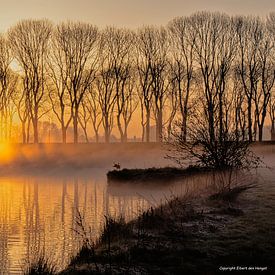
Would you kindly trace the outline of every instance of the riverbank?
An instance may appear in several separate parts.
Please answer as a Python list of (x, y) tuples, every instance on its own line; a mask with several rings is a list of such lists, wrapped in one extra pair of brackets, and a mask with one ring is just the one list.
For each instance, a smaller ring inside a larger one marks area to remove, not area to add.
[[(133, 221), (125, 223), (123, 219), (107, 219), (101, 236), (96, 243), (86, 242), (79, 254), (74, 257), (67, 268), (59, 274), (65, 275), (72, 274), (185, 274), (213, 274), (230, 267), (235, 268), (239, 267), (246, 268), (254, 268), (271, 273), (274, 267), (275, 243), (275, 233), (274, 214), (271, 209), (263, 208), (260, 212), (255, 211), (254, 199), (259, 195), (259, 186), (244, 185), (240, 190), (233, 188), (231, 192), (236, 194), (232, 196), (219, 196), (209, 193), (198, 196), (187, 195), (181, 198), (177, 197), (156, 208), (151, 208)], [(269, 202), (270, 208), (275, 202)]]
[(207, 168), (196, 166), (189, 166), (185, 168), (169, 167), (155, 168), (137, 169), (128, 169), (116, 170), (112, 170), (107, 173), (107, 178), (108, 184), (117, 183), (131, 183), (129, 184), (138, 183), (143, 183), (152, 184), (161, 183), (168, 184), (177, 180), (192, 176), (197, 175), (211, 171), (212, 170)]

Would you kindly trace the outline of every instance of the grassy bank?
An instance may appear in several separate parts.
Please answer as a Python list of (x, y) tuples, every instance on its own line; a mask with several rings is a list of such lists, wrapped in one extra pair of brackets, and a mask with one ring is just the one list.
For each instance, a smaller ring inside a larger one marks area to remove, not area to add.
[(188, 176), (196, 175), (210, 171), (210, 169), (194, 166), (190, 166), (186, 168), (166, 167), (157, 168), (137, 169), (132, 169), (112, 170), (107, 173), (107, 177), (108, 183), (117, 182), (129, 182), (133, 183), (142, 182), (150, 183), (163, 182), (170, 182)]
[(253, 195), (255, 189), (250, 186), (238, 186), (225, 193), (208, 194), (204, 196), (175, 198), (156, 208), (152, 208), (142, 214), (135, 220), (127, 223), (122, 219), (115, 219), (107, 218), (100, 238), (94, 243), (86, 239), (81, 250), (71, 261), (68, 267), (59, 274), (144, 274), (215, 274), (222, 268), (239, 266), (243, 267), (260, 268), (264, 271), (271, 272), (274, 267), (275, 243), (275, 232), (268, 226), (255, 226), (255, 218), (250, 213), (246, 213), (247, 205), (242, 203), (242, 196), (248, 192)]

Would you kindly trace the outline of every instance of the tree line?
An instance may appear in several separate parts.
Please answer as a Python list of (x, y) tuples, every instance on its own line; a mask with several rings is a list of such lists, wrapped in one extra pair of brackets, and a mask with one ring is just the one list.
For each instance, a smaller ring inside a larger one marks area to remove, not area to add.
[(51, 116), (59, 125), (63, 143), (67, 142), (68, 128), (72, 126), (74, 143), (78, 143), (80, 130), (88, 143), (91, 132), (99, 142), (100, 131), (104, 132), (105, 142), (109, 142), (114, 127), (118, 130), (121, 142), (126, 142), (128, 138), (128, 128), (133, 119), (134, 112), (139, 117), (142, 141), (149, 142), (152, 125), (156, 128), (156, 141), (160, 142), (165, 138), (169, 139), (175, 124), (180, 125), (182, 138), (187, 141), (193, 127), (198, 124), (207, 125), (205, 129), (211, 140), (218, 136), (222, 138), (224, 132), (230, 132), (241, 140), (262, 140), (264, 127), (268, 121), (271, 126), (271, 134), (275, 140), (275, 13), (271, 13), (265, 18), (250, 16), (231, 16), (219, 13), (199, 12), (189, 16), (175, 18), (165, 26), (144, 26), (136, 30), (112, 27), (101, 29), (91, 24), (67, 21), (54, 26), (49, 20), (22, 20), (0, 36), (0, 137), (3, 142), (11, 139), (13, 126), (16, 119), (20, 122), (22, 143), (39, 142), (39, 122), (46, 116)]

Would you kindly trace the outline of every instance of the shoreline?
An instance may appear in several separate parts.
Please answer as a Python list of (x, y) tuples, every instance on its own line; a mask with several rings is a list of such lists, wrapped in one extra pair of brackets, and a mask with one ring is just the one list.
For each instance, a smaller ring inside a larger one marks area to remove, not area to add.
[[(247, 185), (242, 188), (231, 189), (233, 196), (215, 196), (215, 194), (209, 194), (202, 196), (175, 198), (156, 208), (150, 208), (135, 219), (127, 223), (122, 219), (107, 218), (103, 231), (96, 243), (85, 243), (79, 253), (71, 260), (67, 268), (59, 273), (60, 275), (79, 274), (182, 274), (201, 274), (202, 269), (207, 275), (219, 272), (221, 266), (251, 266), (268, 267), (268, 271), (274, 268), (273, 257), (275, 250), (275, 242), (269, 244), (267, 239), (261, 246), (265, 248), (261, 251), (256, 248), (260, 239), (264, 238), (266, 228), (252, 236), (247, 235), (249, 230), (242, 224), (242, 220), (247, 220), (246, 227), (254, 221), (247, 214), (247, 205), (242, 203), (242, 197), (248, 192), (253, 194), (254, 186)], [(243, 231), (238, 228), (242, 227)]]

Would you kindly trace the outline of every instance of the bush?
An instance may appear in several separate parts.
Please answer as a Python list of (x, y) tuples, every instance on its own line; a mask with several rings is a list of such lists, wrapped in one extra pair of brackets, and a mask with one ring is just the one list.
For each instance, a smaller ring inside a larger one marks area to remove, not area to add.
[(211, 137), (207, 128), (199, 124), (193, 125), (193, 129), (189, 131), (188, 140), (183, 135), (181, 129), (180, 124), (176, 123), (171, 135), (171, 138), (167, 142), (169, 146), (167, 158), (171, 159), (181, 166), (186, 166), (188, 161), (195, 165), (221, 170), (230, 168), (243, 169), (255, 167), (258, 167), (260, 160), (249, 148), (250, 142), (245, 140), (240, 140), (238, 135), (225, 131), (220, 135), (217, 134)]

